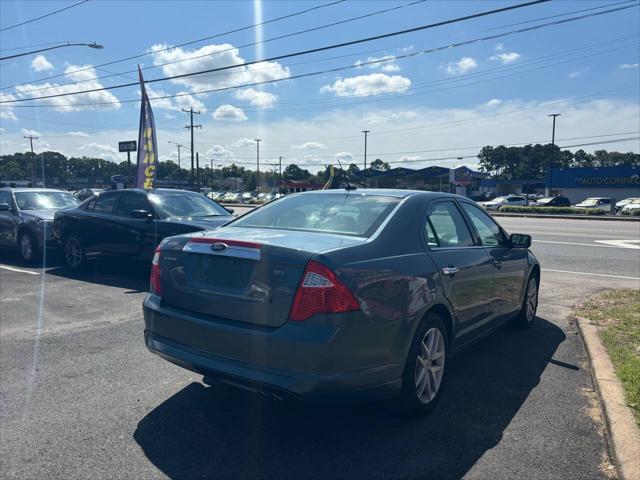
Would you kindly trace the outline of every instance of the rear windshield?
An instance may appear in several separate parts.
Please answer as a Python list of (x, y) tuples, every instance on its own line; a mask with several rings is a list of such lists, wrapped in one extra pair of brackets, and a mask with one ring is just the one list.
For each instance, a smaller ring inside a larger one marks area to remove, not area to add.
[(400, 202), (401, 198), (375, 195), (339, 193), (335, 194), (310, 194), (296, 195), (284, 197), (260, 208), (255, 211), (240, 218), (228, 226), (237, 227), (251, 227), (334, 233), (366, 237), (371, 236), (387, 217), (396, 205)]

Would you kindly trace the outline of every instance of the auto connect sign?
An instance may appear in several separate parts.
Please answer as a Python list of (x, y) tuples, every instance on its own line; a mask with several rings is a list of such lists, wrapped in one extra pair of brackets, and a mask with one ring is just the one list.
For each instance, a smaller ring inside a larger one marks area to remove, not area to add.
[(589, 168), (585, 167), (581, 168), (555, 169), (553, 173), (554, 187), (577, 188), (595, 187), (614, 188), (640, 188), (640, 168), (633, 166), (615, 166), (613, 167)]

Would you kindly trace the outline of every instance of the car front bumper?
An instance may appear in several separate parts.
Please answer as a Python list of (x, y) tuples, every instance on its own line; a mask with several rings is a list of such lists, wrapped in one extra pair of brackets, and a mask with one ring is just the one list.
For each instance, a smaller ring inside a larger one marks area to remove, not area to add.
[(161, 306), (161, 298), (150, 293), (143, 303), (145, 326), (145, 344), (150, 351), (177, 365), (216, 380), (278, 398), (297, 398), (314, 401), (358, 401), (388, 398), (399, 393), (404, 362), (391, 360), (389, 350), (389, 336), (400, 327), (392, 323), (375, 325), (367, 324), (361, 311), (340, 315), (344, 321), (330, 324), (308, 320), (304, 325), (289, 321), (275, 330), (196, 316), (190, 313)]

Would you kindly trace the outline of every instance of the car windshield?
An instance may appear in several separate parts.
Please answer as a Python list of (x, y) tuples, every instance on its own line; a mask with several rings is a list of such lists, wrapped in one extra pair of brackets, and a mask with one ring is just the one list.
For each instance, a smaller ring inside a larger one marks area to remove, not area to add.
[(351, 194), (307, 194), (284, 197), (239, 219), (229, 226), (236, 227), (255, 227), (333, 233), (368, 237), (379, 227), (396, 205), (400, 202), (400, 198), (387, 196)]
[(594, 198), (590, 198), (585, 200), (579, 205), (588, 206), (592, 206), (597, 205), (600, 199)]
[(497, 203), (506, 201), (508, 197), (496, 197), (496, 198), (490, 201), (490, 203)]
[(538, 203), (548, 203), (555, 199), (553, 198), (555, 197), (545, 197), (547, 198), (542, 198), (537, 200)]
[(637, 198), (632, 201), (630, 203), (635, 205), (636, 204), (640, 204), (640, 198)]
[(35, 191), (33, 192), (16, 192), (15, 195), (17, 205), (20, 210), (50, 210), (68, 208), (78, 205), (81, 202), (71, 194), (66, 192)]
[(194, 193), (172, 193), (168, 194), (150, 194), (149, 199), (154, 206), (160, 218), (181, 217), (204, 217), (225, 215), (229, 215), (229, 212), (206, 196)]

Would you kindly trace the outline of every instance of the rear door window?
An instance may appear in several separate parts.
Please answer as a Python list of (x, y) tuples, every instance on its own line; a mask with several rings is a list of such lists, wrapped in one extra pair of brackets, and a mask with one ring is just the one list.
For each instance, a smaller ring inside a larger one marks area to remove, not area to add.
[[(438, 202), (430, 206), (429, 210), (426, 235), (428, 244), (433, 247), (434, 240), (439, 248), (454, 248), (465, 247), (474, 245), (473, 238), (469, 229), (461, 213), (453, 202)], [(428, 231), (432, 229), (431, 233)]]
[(93, 209), (92, 210), (96, 213), (109, 214), (113, 214), (115, 204), (119, 194), (115, 194), (107, 193), (108, 194), (103, 194), (98, 197), (93, 205)]
[(129, 193), (123, 195), (118, 203), (117, 211), (116, 215), (126, 217), (131, 217), (134, 210), (145, 210), (150, 212), (150, 207), (145, 197), (140, 194), (135, 194)]

